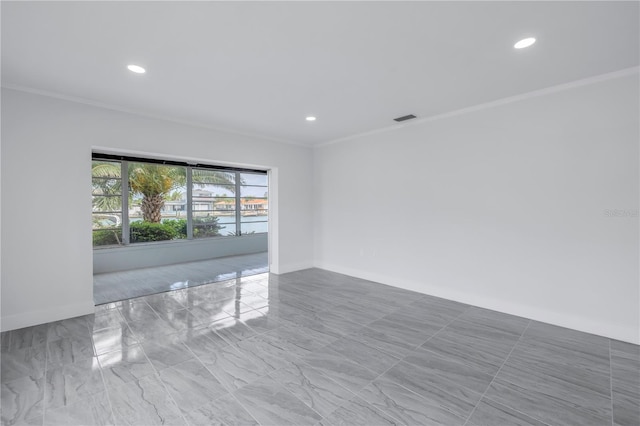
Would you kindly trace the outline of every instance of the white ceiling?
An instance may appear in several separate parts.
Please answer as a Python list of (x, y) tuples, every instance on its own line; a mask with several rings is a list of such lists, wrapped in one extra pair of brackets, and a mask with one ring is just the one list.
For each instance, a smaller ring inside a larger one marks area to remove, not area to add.
[[(639, 65), (639, 2), (177, 2), (2, 2), (2, 86), (53, 93), (154, 115), (309, 145), (325, 142), (394, 125), (392, 118), (408, 114), (427, 117), (592, 76)], [(514, 42), (531, 34), (539, 40), (532, 48), (513, 50)], [(131, 62), (148, 68), (146, 75), (135, 75), (125, 68)], [(307, 114), (319, 117), (315, 123), (305, 122)]]

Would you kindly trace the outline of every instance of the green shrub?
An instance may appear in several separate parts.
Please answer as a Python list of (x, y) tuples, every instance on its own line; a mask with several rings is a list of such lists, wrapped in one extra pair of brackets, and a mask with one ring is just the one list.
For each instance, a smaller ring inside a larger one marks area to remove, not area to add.
[(174, 226), (170, 224), (141, 221), (142, 222), (132, 222), (130, 225), (130, 243), (145, 242), (149, 242), (171, 240), (176, 238), (178, 234)]
[(121, 229), (107, 229), (103, 230), (93, 230), (93, 246), (118, 245), (121, 243)]
[(194, 238), (202, 238), (207, 237), (220, 236), (220, 232), (221, 227), (218, 223), (218, 217), (212, 216), (208, 216), (206, 217), (195, 217), (193, 220), (193, 230)]
[[(201, 238), (206, 237), (219, 236), (221, 227), (218, 223), (218, 217), (210, 216), (208, 217), (195, 217), (193, 220), (193, 232), (195, 238)], [(177, 239), (187, 239), (187, 219), (172, 220), (172, 219), (163, 221), (163, 225), (169, 226), (175, 230)]]
[(177, 239), (187, 239), (187, 219), (180, 219), (176, 220), (172, 219), (170, 220), (166, 220), (162, 222), (164, 225), (172, 227), (175, 230)]

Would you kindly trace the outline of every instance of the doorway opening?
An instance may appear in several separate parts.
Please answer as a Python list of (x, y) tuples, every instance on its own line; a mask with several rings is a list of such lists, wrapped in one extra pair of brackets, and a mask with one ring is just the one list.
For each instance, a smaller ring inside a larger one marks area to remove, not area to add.
[(246, 276), (269, 272), (268, 240), (269, 222), (269, 177), (267, 171), (206, 164), (189, 164), (184, 162), (96, 153), (92, 155), (92, 222), (94, 270), (94, 301), (96, 305)]

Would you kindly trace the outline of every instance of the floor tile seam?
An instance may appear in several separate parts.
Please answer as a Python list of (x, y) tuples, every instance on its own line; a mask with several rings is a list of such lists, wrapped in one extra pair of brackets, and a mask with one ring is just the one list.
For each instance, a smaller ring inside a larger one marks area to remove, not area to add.
[[(385, 371), (374, 379), (375, 380), (390, 370), (401, 362), (403, 362), (408, 357), (410, 353), (416, 350), (421, 347), (430, 340), (437, 335), (443, 330), (456, 320), (464, 311), (456, 317), (450, 320), (448, 323), (444, 325), (435, 333), (427, 338), (424, 342), (418, 344), (409, 349), (409, 354), (398, 357), (394, 355), (390, 354), (381, 348), (377, 348), (370, 345), (365, 342), (360, 342), (367, 346), (371, 347), (392, 357), (398, 359), (398, 361)], [(373, 373), (378, 374), (377, 372), (371, 370)], [(415, 364), (407, 363), (413, 366)], [(466, 307), (465, 311), (468, 309)], [(445, 391), (439, 388), (438, 389)], [(348, 337), (348, 335), (344, 337)]]
[[(94, 334), (95, 333), (91, 332), (91, 339), (90, 337), (92, 347), (93, 349), (94, 356), (96, 357), (96, 361), (98, 357), (99, 356), (97, 347), (95, 343)], [(128, 325), (127, 323), (127, 327), (128, 329)], [(100, 331), (99, 329), (98, 331)], [(115, 330), (115, 327), (114, 328)]]
[[(453, 318), (433, 334), (426, 339), (425, 341), (418, 345), (414, 347), (411, 351), (415, 351), (417, 348), (421, 347), (439, 334), (448, 327), (454, 322), (460, 318), (465, 312), (471, 308), (471, 306), (469, 306), (466, 308), (459, 314)], [(407, 354), (402, 358), (406, 358)]]
[[(111, 413), (111, 417), (115, 425), (115, 412), (114, 412), (110, 394), (106, 384), (106, 380), (104, 376), (104, 370), (98, 358), (96, 357), (100, 371), (102, 381), (109, 406), (110, 411)], [(146, 358), (146, 353), (145, 356)]]
[[(42, 425), (45, 425), (46, 406), (47, 390), (47, 383), (48, 361), (49, 355), (48, 344), (49, 346), (48, 339), (48, 326), (47, 328), (47, 334), (46, 343), (44, 347), (45, 353), (45, 357), (43, 381), (43, 389), (42, 412)], [(92, 342), (93, 344), (93, 339)]]
[[(425, 405), (434, 407), (441, 408), (460, 420), (463, 421), (466, 420), (458, 414), (453, 412), (447, 407), (437, 404), (432, 403), (424, 397), (416, 392), (406, 387), (402, 384), (388, 378), (383, 378), (382, 380), (388, 381), (400, 387), (413, 396), (417, 399), (424, 402)], [(373, 405), (360, 395), (367, 387), (373, 384), (373, 382), (379, 379), (390, 370), (395, 366), (395, 365), (389, 369), (372, 381), (366, 386), (361, 389), (356, 396), (360, 398), (369, 404)], [(399, 419), (385, 411), (383, 408), (373, 406), (392, 418), (396, 419), (401, 424), (406, 424), (400, 419)], [(452, 395), (446, 391), (435, 385), (431, 384), (431, 386), (439, 390), (447, 395)]]
[(607, 353), (600, 355), (592, 351), (588, 352), (587, 348), (582, 348), (585, 350), (577, 349), (573, 349), (556, 344), (540, 337), (523, 336), (522, 342), (528, 345), (538, 346), (542, 346), (547, 349), (563, 355), (567, 352), (569, 352), (571, 356), (586, 360), (587, 361), (596, 362), (599, 360), (610, 364), (610, 355), (608, 347), (606, 349)]
[[(574, 402), (565, 400), (560, 397), (539, 391), (535, 390), (530, 390), (537, 395), (547, 400), (557, 409), (569, 409), (583, 415), (587, 415), (594, 418), (598, 418), (600, 420), (597, 424), (601, 425), (607, 422), (608, 415), (591, 410), (588, 408), (577, 406)], [(506, 383), (524, 390), (527, 391), (531, 391), (522, 386), (503, 379), (499, 379)], [(528, 416), (536, 420), (544, 423), (542, 420), (531, 414), (525, 414)], [(499, 402), (501, 405), (509, 406), (505, 403)], [(488, 399), (494, 400), (496, 399), (489, 398)]]
[[(392, 365), (373, 379), (366, 384), (366, 385), (359, 389), (358, 393), (375, 381), (379, 379), (386, 374), (392, 369), (402, 362), (407, 362), (403, 360), (409, 355), (406, 355), (400, 358), (399, 358), (397, 362)], [(415, 350), (423, 345), (454, 321), (461, 315), (470, 308), (467, 308), (456, 317), (452, 319), (445, 325), (439, 330), (419, 345), (415, 346), (411, 351), (415, 351)], [(407, 388), (403, 384), (392, 381), (394, 383), (400, 386), (410, 392), (416, 395), (421, 399), (425, 399), (425, 398), (413, 391)], [(449, 395), (450, 393), (434, 385), (432, 385), (441, 391)], [(412, 366), (414, 364), (407, 363)], [(377, 374), (376, 372), (373, 373)]]
[[(334, 343), (342, 338), (347, 337), (347, 336), (340, 337), (336, 338), (333, 336), (326, 335), (334, 339), (329, 342), (313, 350), (309, 350), (305, 348), (302, 348), (308, 351), (310, 353), (303, 355), (305, 356), (301, 355), (292, 354), (304, 362), (303, 358), (307, 356), (316, 352), (319, 352), (327, 348)], [(313, 330), (317, 332), (319, 331), (315, 330)]]
[(626, 345), (632, 346), (632, 348), (613, 348), (613, 339), (609, 339), (611, 346), (611, 351), (612, 355), (615, 355), (619, 357), (626, 357), (624, 358), (632, 357), (635, 361), (640, 361), (640, 345), (628, 342), (622, 341), (617, 341), (625, 344)]
[[(562, 351), (567, 351), (574, 352), (579, 355), (605, 358), (609, 358), (609, 350), (608, 343), (606, 346), (594, 345), (593, 343), (581, 341), (574, 339), (564, 339), (561, 337), (537, 336), (525, 335), (523, 340), (527, 342), (538, 343), (542, 343)], [(602, 357), (592, 350), (597, 347), (602, 349)], [(573, 349), (564, 345), (568, 342), (574, 345)], [(565, 328), (567, 330), (571, 332), (579, 332), (576, 330)], [(604, 339), (604, 337), (596, 336)]]
[[(591, 389), (583, 385), (558, 376), (559, 375), (548, 375), (551, 379), (557, 381), (562, 382), (558, 384), (553, 384), (554, 389), (559, 386), (561, 390), (562, 383), (568, 384), (569, 386), (574, 387), (580, 388), (579, 391), (589, 396), (597, 398), (603, 398), (610, 399), (610, 387), (605, 391), (606, 393), (597, 390)], [(504, 377), (501, 379), (512, 384), (518, 385), (515, 383), (507, 377)], [(503, 375), (509, 376), (513, 376), (515, 373), (504, 373)], [(531, 373), (527, 371), (522, 374), (528, 375)], [(506, 368), (517, 368), (510, 365)], [(543, 376), (546, 373), (542, 373)], [(524, 378), (527, 379), (526, 375)]]
[[(280, 392), (284, 392), (304, 406), (310, 409), (314, 413), (319, 416), (320, 420), (318, 422), (325, 418), (314, 409), (307, 404), (287, 389), (279, 382), (272, 378), (270, 375), (273, 371), (266, 375), (261, 378), (267, 377), (274, 382), (279, 389)], [(233, 394), (240, 391), (242, 388), (241, 388), (231, 393)], [(251, 413), (245, 406), (245, 408), (251, 415)], [(274, 371), (278, 371), (282, 369), (282, 368), (279, 369)], [(243, 388), (246, 387), (247, 385), (243, 386)], [(260, 424), (262, 423), (257, 422)], [(266, 426), (268, 425), (263, 425)]]
[[(565, 384), (579, 388), (584, 392), (598, 396), (602, 396), (606, 397), (610, 396), (611, 375), (607, 373), (586, 368), (570, 366), (563, 366), (560, 364), (546, 363), (537, 359), (529, 359), (519, 353), (513, 354), (507, 368), (517, 370), (523, 366), (528, 367), (525, 375), (535, 375), (544, 376), (548, 378), (552, 381), (556, 380)], [(604, 386), (598, 388), (603, 382)], [(533, 362), (535, 364), (529, 365)]]
[[(160, 373), (158, 369), (151, 361), (147, 354), (144, 348), (141, 343), (141, 349), (144, 356), (147, 361), (153, 370), (155, 376), (162, 386), (164, 390), (165, 394), (171, 401), (177, 409), (179, 413), (185, 424), (189, 424), (181, 410), (179, 405), (169, 391), (166, 385), (162, 379)], [(148, 375), (139, 380), (141, 380), (151, 375)], [(115, 421), (115, 411), (114, 414), (114, 423)], [(136, 381), (140, 382), (138, 379)], [(190, 350), (189, 348), (186, 349)]]
[(614, 401), (619, 401), (621, 402), (626, 399), (636, 401), (638, 406), (640, 406), (640, 385), (636, 384), (633, 388), (625, 388), (618, 385), (613, 384), (613, 391), (612, 393)]
[(502, 364), (488, 385), (478, 401), (467, 417), (464, 426), (467, 426), (474, 413), (482, 400), (484, 398), (502, 369), (506, 364), (511, 355), (525, 334), (527, 330), (532, 322), (530, 319), (527, 325), (519, 337), (502, 363)]
[(365, 323), (360, 322), (344, 316), (339, 314), (332, 311), (332, 308), (331, 308), (320, 311), (319, 310), (318, 314), (323, 314), (321, 313), (327, 312), (340, 318), (341, 319), (345, 320), (360, 326), (365, 327), (376, 321), (377, 321), (383, 318), (385, 316), (378, 317)]
[[(227, 392), (227, 393), (232, 394), (236, 391), (251, 383), (238, 387), (240, 388), (235, 389), (228, 387), (222, 379), (212, 371), (209, 368), (195, 352), (185, 343), (182, 344), (191, 352), (196, 360), (218, 381)], [(225, 348), (229, 347), (244, 359), (251, 360), (247, 358), (241, 351), (233, 347), (235, 345), (226, 345)], [(269, 373), (264, 374), (259, 376), (258, 380), (268, 375)]]
[[(381, 412), (385, 415), (396, 421), (397, 426), (398, 425), (403, 425), (407, 424), (400, 419), (386, 411), (385, 409), (377, 406), (371, 403), (364, 398), (360, 396), (362, 392), (366, 387), (362, 389), (361, 389), (359, 393), (355, 397), (358, 398), (363, 401), (368, 405), (372, 407), (373, 409)], [(368, 387), (371, 383), (367, 385)]]
[[(345, 337), (351, 334), (352, 333), (344, 334), (339, 330), (338, 329), (326, 324), (322, 321), (320, 324), (336, 334), (340, 336), (340, 337), (336, 338), (339, 339)], [(323, 331), (317, 330), (312, 327), (307, 326), (303, 325), (298, 325), (301, 327), (306, 327), (318, 332), (325, 334)], [(364, 326), (360, 328), (363, 328), (367, 326)]]
[(613, 392), (613, 369), (612, 356), (611, 339), (608, 339), (609, 355), (609, 366), (610, 378), (609, 376), (610, 382), (610, 397), (611, 417), (611, 425), (614, 426), (614, 415)]
[[(518, 337), (522, 336), (526, 327), (520, 333), (508, 331), (489, 325), (478, 322), (474, 322), (473, 320), (468, 318), (463, 317), (458, 319), (460, 321), (468, 324), (472, 324), (486, 329), (490, 329), (498, 333), (503, 334), (509, 336)], [(528, 321), (528, 322), (532, 320), (527, 318), (521, 317), (517, 317)]]
[[(212, 332), (216, 334), (225, 344), (225, 345), (219, 348), (218, 347), (214, 347), (215, 350), (222, 349), (226, 349), (227, 347), (231, 347), (235, 346), (222, 336), (217, 333), (213, 330), (209, 330)], [(192, 353), (199, 359), (199, 358), (196, 353), (189, 345), (186, 341), (185, 341), (178, 342), (182, 344)], [(206, 335), (202, 335), (197, 337), (203, 338), (212, 343), (215, 345), (218, 343)]]
[[(225, 310), (225, 307), (221, 308), (221, 311), (229, 315), (229, 316), (234, 317), (239, 314), (244, 314), (250, 311), (255, 311), (262, 308), (266, 307), (267, 305), (261, 307), (256, 309), (257, 308), (252, 307), (241, 301), (237, 302), (241, 304), (241, 308), (244, 307), (249, 308), (238, 312), (237, 313), (235, 309), (232, 311), (231, 309)], [(234, 301), (235, 303), (235, 298)], [(184, 308), (187, 309), (189, 308)]]
[(521, 346), (533, 346), (537, 348), (542, 347), (544, 350), (552, 352), (555, 354), (571, 356), (588, 361), (597, 363), (598, 361), (609, 364), (611, 358), (608, 347), (605, 349), (606, 353), (598, 353), (593, 351), (593, 347), (573, 348), (562, 346), (541, 337), (522, 336), (521, 342)]
[(613, 372), (614, 368), (617, 372), (623, 373), (630, 373), (631, 377), (627, 377), (627, 375), (623, 375), (617, 374), (615, 378), (616, 380), (626, 382), (632, 381), (636, 382), (632, 384), (640, 385), (640, 364), (636, 365), (638, 366), (625, 364), (615, 360), (615, 358), (611, 358), (611, 367)]
[[(334, 385), (352, 395), (347, 401), (342, 402), (330, 413), (326, 416), (321, 416), (324, 420), (336, 411), (352, 401), (354, 398), (359, 396), (358, 393), (352, 391), (343, 386), (332, 378), (322, 372), (301, 359), (300, 358), (300, 362), (306, 367), (330, 382)], [(286, 370), (291, 367), (283, 367), (278, 369), (271, 371), (267, 374), (273, 380), (280, 384), (280, 382), (271, 376), (272, 374), (283, 370)], [(304, 401), (301, 401), (310, 408), (313, 409), (311, 406)], [(281, 385), (283, 387), (285, 386)]]
[[(177, 311), (186, 310), (187, 310), (184, 306), (180, 305), (183, 306), (177, 309), (173, 309), (165, 311), (164, 314), (166, 315), (177, 312)], [(164, 318), (162, 317), (160, 312), (151, 306), (150, 307), (159, 318), (167, 322), (169, 322)]]
[(521, 411), (494, 399), (485, 395), (481, 399), (478, 404), (478, 405), (483, 401), (490, 401), (499, 404), (508, 408), (527, 417), (537, 421), (547, 426), (554, 426), (554, 425), (540, 419), (530, 414), (525, 413)]
[[(448, 357), (433, 350), (429, 348), (423, 348), (421, 344), (421, 346), (413, 350), (421, 349), (425, 351), (429, 352), (440, 358), (448, 360), (455, 363), (455, 364), (463, 366), (470, 367), (469, 365), (463, 362), (452, 357)], [(483, 360), (478, 357), (472, 355), (466, 354), (472, 361), (483, 362)], [(441, 337), (444, 341), (450, 342), (450, 341)], [(484, 370), (479, 370), (479, 371), (484, 373)], [(471, 366), (472, 368), (477, 369), (476, 367)], [(407, 361), (405, 361), (413, 365), (415, 365)], [(487, 373), (485, 374), (491, 375), (491, 373)], [(408, 355), (404, 357), (406, 358), (408, 356)]]
[[(240, 400), (235, 394), (235, 390), (234, 392), (229, 392), (229, 395), (240, 405), (250, 417), (254, 420), (257, 425), (263, 426), (254, 416), (251, 412)], [(188, 426), (192, 424), (187, 421)], [(220, 397), (215, 400), (223, 398), (223, 396)], [(225, 423), (221, 421), (221, 423), (222, 423), (226, 426), (226, 423)], [(263, 425), (266, 426), (268, 425)]]
[[(92, 337), (95, 332), (97, 332), (108, 330), (117, 329), (122, 327), (122, 324), (120, 324), (120, 327), (116, 326), (100, 327), (102, 328), (94, 329), (90, 329), (90, 333)], [(125, 322), (127, 321), (123, 319), (122, 322), (123, 323), (128, 326), (129, 325)]]
[[(335, 350), (331, 348), (327, 348), (332, 351), (339, 356), (337, 357), (348, 361), (356, 365), (361, 368), (362, 368), (375, 375), (379, 375), (379, 373), (364, 365), (356, 360), (354, 360)], [(311, 352), (305, 356), (305, 357), (319, 351), (319, 350)], [(293, 354), (295, 356), (300, 359), (304, 361), (303, 358)], [(376, 348), (372, 348), (382, 352), (384, 351)], [(322, 348), (322, 349), (326, 349), (330, 344)], [(392, 358), (396, 358), (395, 356)], [(389, 370), (384, 370), (387, 371)]]
[[(408, 363), (402, 359), (401, 359), (381, 374), (372, 380), (366, 385), (361, 388), (356, 396), (360, 397), (361, 392), (375, 381), (380, 379), (388, 381), (402, 388), (406, 391), (416, 396), (420, 400), (427, 402), (426, 398), (411, 389), (410, 389), (403, 384), (393, 380), (389, 378), (382, 377), (398, 365), (403, 362), (413, 367), (417, 367), (412, 364)], [(434, 384), (430, 383), (430, 386), (437, 389), (447, 395), (453, 396), (451, 393), (445, 390)], [(444, 409), (451, 414), (457, 417), (461, 420), (466, 420), (446, 407), (438, 405), (440, 407)], [(428, 403), (426, 405), (432, 405), (434, 404)], [(470, 392), (478, 393), (474, 391)], [(365, 399), (361, 397), (361, 399)]]
[[(75, 334), (74, 332), (72, 336), (64, 336), (56, 335), (56, 336), (52, 338), (53, 337), (49, 335), (50, 328), (51, 330), (51, 325), (55, 323), (61, 321), (65, 321), (63, 320), (58, 320), (60, 321), (55, 321), (44, 324), (47, 325), (47, 330), (45, 340), (45, 344), (48, 348), (49, 343), (51, 343), (56, 342), (60, 340), (69, 339), (73, 337), (77, 337), (76, 332)], [(86, 322), (85, 323), (85, 327), (89, 336), (93, 335), (92, 334), (91, 330)], [(33, 345), (31, 345), (27, 347), (33, 347)], [(68, 318), (71, 319), (73, 318)]]
[[(475, 390), (466, 386), (464, 386), (449, 378), (443, 376), (439, 376), (445, 384), (449, 384), (454, 387), (462, 388), (468, 392), (477, 395), (481, 395), (481, 392)], [(430, 369), (412, 363), (408, 361), (407, 362), (404, 358), (400, 361), (403, 362), (412, 368), (416, 369), (428, 375), (432, 375), (438, 377), (438, 374), (432, 373), (428, 370)], [(449, 395), (455, 396), (445, 389), (437, 384), (433, 383), (430, 383), (430, 387), (431, 386)]]
[[(158, 313), (156, 311), (146, 300), (147, 296), (145, 296), (140, 299), (142, 299), (141, 302), (142, 303), (148, 308), (156, 315), (157, 319), (162, 319)], [(124, 315), (121, 316), (126, 319), (124, 320), (128, 321)], [(120, 313), (122, 314), (122, 312)]]
[[(332, 345), (340, 340), (345, 339), (350, 342), (354, 342), (365, 346), (375, 351), (381, 352), (385, 355), (398, 360), (402, 360), (403, 356), (392, 354), (386, 351), (382, 348), (363, 340), (358, 339), (357, 334), (363, 331), (362, 330), (355, 331), (339, 338), (325, 345), (316, 351), (319, 351), (328, 347)], [(338, 353), (353, 362), (360, 364), (357, 360), (354, 360), (347, 356), (342, 354), (337, 351), (332, 349), (333, 351)], [(377, 372), (372, 370), (373, 373), (378, 374)]]
[[(279, 325), (275, 328), (269, 330), (259, 331), (252, 327), (244, 321), (242, 321), (245, 326), (246, 326), (252, 331), (256, 334), (250, 337), (258, 336), (262, 336), (271, 332), (279, 329), (286, 326), (281, 324)], [(240, 339), (243, 340), (245, 339)]]
[[(388, 314), (382, 317), (366, 325), (368, 326), (374, 323), (373, 322), (384, 321), (388, 323), (395, 324), (414, 332), (418, 332), (418, 333), (423, 331), (423, 329), (417, 327), (411, 326), (403, 325), (402, 321), (399, 321), (395, 319), (391, 319), (387, 318)], [(427, 325), (437, 327), (439, 326), (442, 327), (450, 325), (450, 321), (445, 323), (444, 325), (435, 324), (431, 322), (424, 321), (420, 321), (423, 325)], [(440, 330), (438, 328), (438, 333)]]

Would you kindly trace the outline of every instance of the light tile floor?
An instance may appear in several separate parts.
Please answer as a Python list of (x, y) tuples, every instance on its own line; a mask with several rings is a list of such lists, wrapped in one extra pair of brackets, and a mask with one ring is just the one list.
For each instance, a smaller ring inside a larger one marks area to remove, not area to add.
[(216, 282), (268, 272), (268, 255), (266, 251), (261, 253), (233, 256), (148, 268), (142, 268), (133, 270), (98, 274), (94, 274), (94, 301), (96, 305), (195, 286), (213, 282)]
[(640, 354), (638, 346), (316, 269), (278, 275), (263, 274), (104, 305), (90, 315), (1, 334), (1, 382), (2, 424), (59, 425), (188, 425), (546, 425), (636, 425), (640, 423)]

